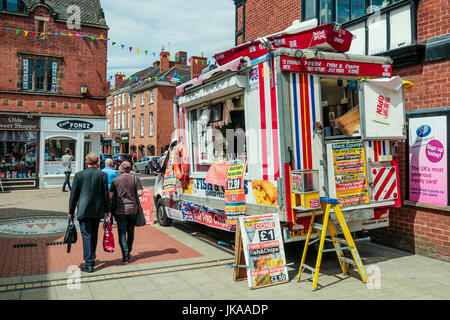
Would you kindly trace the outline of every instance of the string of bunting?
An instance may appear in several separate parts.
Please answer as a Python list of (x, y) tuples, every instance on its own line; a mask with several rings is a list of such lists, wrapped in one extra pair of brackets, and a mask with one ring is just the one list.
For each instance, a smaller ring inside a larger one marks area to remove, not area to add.
[[(87, 34), (81, 34), (76, 31), (70, 32), (72, 31), (67, 31), (67, 33), (59, 32), (51, 32), (41, 33), (33, 31), (24, 30), (16, 29), (12, 28), (0, 27), (0, 29), (4, 29), (7, 33), (11, 32), (17, 36), (22, 32), (24, 37), (30, 36), (33, 37), (38, 36), (36, 37), (41, 38), (47, 35), (58, 36), (66, 36), (73, 37), (71, 36), (79, 37), (83, 40), (86, 38), (90, 39), (92, 43), (97, 40), (105, 40), (107, 41), (111, 39), (105, 39), (102, 33), (99, 37)], [(203, 66), (206, 62), (203, 60), (194, 59), (192, 62), (192, 58), (189, 58), (189, 63), (197, 63), (195, 64), (201, 63)], [(150, 52), (150, 50), (142, 50), (138, 48), (135, 48), (137, 53), (141, 53), (141, 52), (147, 56)], [(124, 44), (120, 44), (123, 51), (127, 46), (130, 53), (133, 52), (133, 46), (128, 46)], [(112, 46), (116, 46), (119, 42), (111, 41)], [(156, 57), (156, 52), (152, 51), (151, 53), (153, 57)], [(184, 62), (185, 58), (181, 56), (181, 61)], [(175, 62), (177, 62), (178, 57), (174, 57)], [(212, 62), (207, 61), (207, 66)], [(168, 59), (170, 60), (170, 55), (168, 55)]]

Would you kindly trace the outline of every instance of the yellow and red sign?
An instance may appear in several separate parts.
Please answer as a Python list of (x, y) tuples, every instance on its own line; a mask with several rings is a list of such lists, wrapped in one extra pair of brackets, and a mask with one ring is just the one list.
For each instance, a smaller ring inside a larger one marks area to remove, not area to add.
[(336, 197), (338, 200), (341, 207), (346, 207), (366, 204), (369, 203), (369, 197), (367, 180), (365, 154), (364, 144), (363, 141), (343, 141), (332, 144), (333, 159), (336, 193)]
[(227, 177), (225, 189), (225, 214), (227, 219), (227, 223), (234, 225), (236, 224), (236, 219), (246, 215), (246, 202), (244, 182), (244, 174), (246, 166), (246, 160), (233, 160), (235, 161), (230, 161), (227, 173)]

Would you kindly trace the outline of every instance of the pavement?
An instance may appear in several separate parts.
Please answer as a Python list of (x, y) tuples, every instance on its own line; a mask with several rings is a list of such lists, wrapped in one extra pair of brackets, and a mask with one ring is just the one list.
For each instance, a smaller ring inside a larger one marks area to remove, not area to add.
[[(103, 252), (101, 240), (102, 226), (99, 230), (99, 241), (97, 249), (96, 269), (94, 273), (81, 272), (82, 256), (81, 234), (78, 242), (73, 245), (70, 253), (66, 253), (66, 246), (61, 244), (66, 224), (69, 193), (63, 193), (59, 190), (25, 190), (0, 193), (0, 300), (177, 300), (186, 301), (221, 300), (389, 300), (450, 300), (450, 263), (412, 254), (372, 243), (362, 243), (357, 246), (370, 277), (368, 283), (362, 283), (357, 272), (351, 269), (348, 275), (342, 274), (334, 254), (324, 254), (317, 290), (312, 292), (309, 272), (303, 274), (302, 281), (297, 282), (296, 277), (303, 247), (302, 243), (285, 245), (286, 260), (293, 263), (289, 268), (289, 283), (252, 290), (248, 288), (247, 281), (233, 281), (234, 252), (198, 237), (196, 233), (187, 231), (184, 223), (175, 223), (170, 227), (162, 227), (157, 224), (136, 228), (136, 237), (130, 264), (122, 265), (116, 230), (114, 230), (117, 250), (113, 253)], [(314, 265), (315, 254), (312, 249), (308, 254), (307, 264)]]

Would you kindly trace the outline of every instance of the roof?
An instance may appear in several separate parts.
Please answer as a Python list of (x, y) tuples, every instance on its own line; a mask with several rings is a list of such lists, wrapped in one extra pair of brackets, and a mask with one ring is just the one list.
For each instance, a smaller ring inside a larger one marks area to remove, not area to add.
[[(160, 72), (160, 67), (149, 67), (145, 69), (139, 71), (135, 73), (130, 76), (127, 76), (125, 81), (118, 86), (114, 91), (122, 89), (133, 93), (143, 91), (147, 89), (157, 84), (155, 83), (161, 84), (161, 82), (166, 82), (169, 84), (168, 78), (174, 77), (174, 75), (178, 75), (180, 77), (190, 76), (191, 67), (187, 65), (177, 65), (168, 69), (163, 72)], [(158, 82), (153, 78), (158, 77)], [(137, 77), (139, 81), (143, 79), (145, 80), (136, 82)], [(148, 78), (152, 78), (152, 80), (148, 82)], [(164, 81), (160, 79), (164, 77)]]
[(50, 12), (56, 15), (55, 19), (65, 21), (73, 14), (67, 10), (69, 6), (75, 5), (80, 7), (81, 19), (81, 24), (85, 24), (96, 25), (106, 27), (106, 23), (103, 10), (100, 3), (100, 0), (44, 0), (46, 1), (38, 0), (22, 0), (25, 7), (24, 10), (26, 12), (31, 12), (36, 5), (41, 5), (43, 4), (49, 7), (54, 12)]

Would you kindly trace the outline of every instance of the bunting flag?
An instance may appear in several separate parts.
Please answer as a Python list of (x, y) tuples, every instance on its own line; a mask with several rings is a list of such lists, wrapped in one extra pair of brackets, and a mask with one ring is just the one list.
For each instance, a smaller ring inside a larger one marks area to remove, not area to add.
[(102, 33), (99, 39), (101, 40), (104, 40), (103, 34)]
[(16, 30), (16, 34), (17, 36), (20, 32), (20, 30)]
[(137, 53), (141, 52), (140, 51), (140, 49), (137, 49)]
[(125, 45), (123, 44), (121, 44), (122, 49), (124, 49)]
[(117, 42), (112, 42), (112, 46), (114, 46), (116, 43)]

